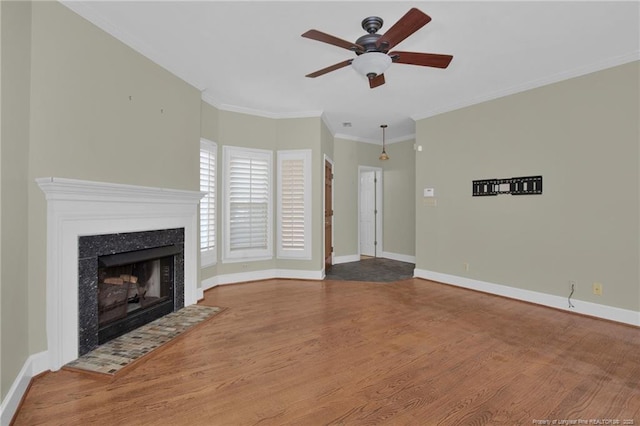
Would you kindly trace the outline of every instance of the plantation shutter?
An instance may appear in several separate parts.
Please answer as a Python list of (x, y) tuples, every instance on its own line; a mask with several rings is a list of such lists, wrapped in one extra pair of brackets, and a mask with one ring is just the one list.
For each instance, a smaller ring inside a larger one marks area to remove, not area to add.
[(282, 171), (281, 194), (281, 245), (283, 249), (290, 250), (303, 250), (305, 237), (304, 231), (305, 219), (304, 215), (305, 211), (304, 194), (305, 190), (304, 183), (304, 159), (288, 159), (281, 162)]
[(226, 244), (225, 257), (229, 259), (242, 259), (271, 256), (271, 183), (271, 152), (260, 150), (252, 150), (228, 147), (225, 156), (226, 175), (227, 227), (228, 236)]
[(310, 258), (310, 214), (311, 210), (310, 183), (310, 150), (295, 150), (291, 151), (278, 151), (278, 183), (279, 203), (278, 208), (279, 212), (278, 223), (278, 257), (285, 258)]
[(200, 191), (207, 193), (200, 201), (200, 237), (201, 259), (202, 265), (209, 265), (215, 263), (216, 259), (216, 170), (217, 145), (209, 141), (202, 140), (200, 148)]

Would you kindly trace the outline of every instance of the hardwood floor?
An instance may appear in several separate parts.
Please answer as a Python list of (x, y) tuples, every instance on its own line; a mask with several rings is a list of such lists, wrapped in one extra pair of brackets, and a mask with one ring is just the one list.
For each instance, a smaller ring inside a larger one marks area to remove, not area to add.
[(411, 279), (392, 284), (334, 281), (275, 280), (218, 287), (206, 292), (203, 304), (230, 308), (111, 381), (63, 370), (35, 378), (14, 421), (16, 425), (309, 425), (332, 424), (452, 425), (541, 424), (535, 421), (592, 421), (612, 419), (622, 424), (640, 424), (640, 329), (417, 279)]

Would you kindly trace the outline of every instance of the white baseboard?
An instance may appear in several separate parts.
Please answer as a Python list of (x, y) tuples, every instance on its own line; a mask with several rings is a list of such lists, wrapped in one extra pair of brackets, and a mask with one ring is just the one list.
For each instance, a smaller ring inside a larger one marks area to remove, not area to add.
[(346, 263), (355, 262), (360, 260), (360, 255), (356, 254), (352, 255), (338, 256), (333, 257), (333, 264), (339, 264)]
[(492, 294), (558, 309), (628, 324), (640, 327), (640, 312), (633, 311), (574, 299), (572, 299), (573, 308), (569, 308), (567, 297), (553, 295), (492, 283), (420, 269), (414, 269), (414, 276), (420, 278)]
[(205, 291), (218, 285), (218, 283), (217, 276), (214, 276), (201, 281), (201, 288), (203, 292), (203, 298), (204, 296), (204, 291)]
[(317, 271), (296, 270), (292, 269), (279, 269), (275, 271), (277, 275), (273, 278), (293, 279), (308, 280), (323, 280), (325, 276), (324, 269)]
[(324, 279), (324, 270), (315, 271), (284, 269), (272, 269), (268, 270), (263, 270), (214, 276), (204, 280), (200, 283), (202, 292), (211, 288), (221, 285), (232, 284), (244, 282), (263, 280), (279, 278), (284, 279), (319, 280)]
[(415, 256), (400, 254), (388, 252), (383, 251), (381, 257), (389, 259), (394, 260), (400, 261), (408, 263), (414, 263), (415, 265), (416, 260)]
[(26, 361), (2, 402), (0, 406), (0, 426), (8, 426), (16, 412), (23, 397), (29, 386), (31, 379), (35, 376), (49, 369), (49, 358), (47, 350), (30, 356)]

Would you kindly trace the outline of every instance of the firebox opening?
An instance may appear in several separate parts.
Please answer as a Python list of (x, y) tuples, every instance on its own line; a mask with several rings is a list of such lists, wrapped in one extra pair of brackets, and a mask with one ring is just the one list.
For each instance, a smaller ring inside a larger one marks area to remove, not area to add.
[(168, 299), (170, 295), (170, 289), (167, 282), (161, 283), (159, 279), (160, 271), (159, 261), (155, 260), (108, 268), (99, 268), (98, 294), (99, 312), (99, 328), (116, 320), (123, 318), (132, 313)]
[(101, 344), (173, 311), (174, 307), (174, 256), (182, 251), (179, 246), (166, 246), (110, 255), (100, 256), (98, 262), (98, 343)]

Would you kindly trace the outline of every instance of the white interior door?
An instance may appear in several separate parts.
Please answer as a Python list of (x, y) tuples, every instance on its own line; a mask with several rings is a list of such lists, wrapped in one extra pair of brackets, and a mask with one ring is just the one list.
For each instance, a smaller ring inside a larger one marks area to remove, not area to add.
[(382, 223), (382, 193), (381, 170), (374, 168), (365, 168), (361, 167), (359, 175), (359, 231), (360, 255), (369, 256), (378, 256), (381, 249)]
[(360, 174), (360, 204), (359, 220), (360, 226), (360, 254), (367, 256), (375, 256), (375, 245), (376, 241), (375, 228), (375, 171), (362, 171)]

